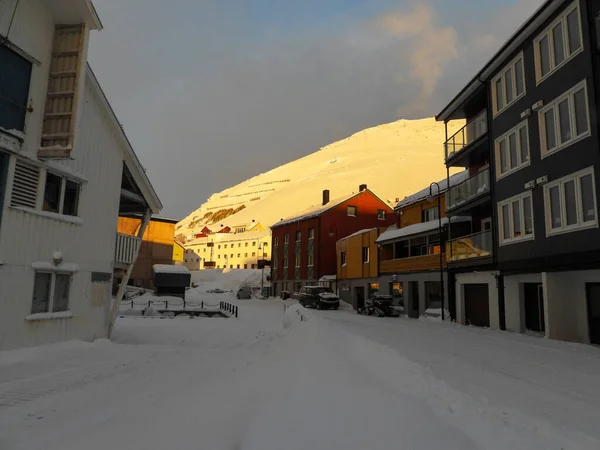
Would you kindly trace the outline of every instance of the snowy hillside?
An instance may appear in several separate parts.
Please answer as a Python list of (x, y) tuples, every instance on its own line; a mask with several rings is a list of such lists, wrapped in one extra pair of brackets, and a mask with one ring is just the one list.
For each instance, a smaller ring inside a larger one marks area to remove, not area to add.
[[(359, 184), (365, 184), (384, 200), (394, 205), (397, 198), (401, 199), (446, 176), (446, 171), (443, 160), (444, 125), (431, 118), (416, 120), (401, 120), (361, 131), (347, 138), (329, 145), (312, 154), (254, 177), (238, 185), (212, 195), (210, 199), (178, 224), (176, 234), (186, 236), (199, 232), (205, 225), (217, 232), (222, 227), (250, 224), (253, 220), (269, 226), (283, 218), (292, 216), (313, 206), (321, 204), (322, 191), (329, 188), (332, 198), (346, 196), (358, 191)], [(452, 133), (462, 125), (457, 121), (448, 133)]]

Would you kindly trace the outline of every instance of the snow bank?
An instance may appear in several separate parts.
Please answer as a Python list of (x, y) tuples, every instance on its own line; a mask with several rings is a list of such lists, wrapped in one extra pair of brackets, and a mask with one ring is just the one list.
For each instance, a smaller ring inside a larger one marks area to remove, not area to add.
[(182, 274), (186, 274), (190, 273), (187, 267), (179, 265), (156, 264), (152, 266), (155, 273), (165, 273)]
[[(260, 286), (261, 270), (255, 269), (215, 269), (211, 270), (192, 271), (192, 281), (199, 286), (195, 289), (200, 292), (206, 292), (210, 290), (219, 289), (236, 292), (242, 285), (247, 285), (255, 287)], [(267, 271), (265, 271), (265, 278), (267, 275)]]
[(291, 327), (294, 324), (300, 322), (304, 322), (308, 320), (310, 313), (308, 310), (297, 303), (290, 306), (284, 306), (285, 308), (283, 320), (283, 327), (287, 329)]

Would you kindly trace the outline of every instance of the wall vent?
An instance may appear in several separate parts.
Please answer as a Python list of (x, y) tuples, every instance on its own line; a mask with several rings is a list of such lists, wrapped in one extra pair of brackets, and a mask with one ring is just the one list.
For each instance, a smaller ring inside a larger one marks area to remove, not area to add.
[(17, 162), (15, 167), (14, 178), (11, 196), (11, 206), (18, 207), (24, 207), (35, 208), (37, 204), (37, 197), (39, 181), (39, 168), (27, 165), (20, 162)]

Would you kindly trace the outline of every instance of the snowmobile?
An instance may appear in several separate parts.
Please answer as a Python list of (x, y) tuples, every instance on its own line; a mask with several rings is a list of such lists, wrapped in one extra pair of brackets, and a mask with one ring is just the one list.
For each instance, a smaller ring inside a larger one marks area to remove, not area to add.
[(368, 299), (365, 303), (365, 305), (363, 308), (359, 308), (357, 312), (364, 315), (374, 315), (380, 317), (398, 317), (400, 316), (399, 312), (395, 310), (392, 306), (393, 297), (389, 295), (375, 294)]

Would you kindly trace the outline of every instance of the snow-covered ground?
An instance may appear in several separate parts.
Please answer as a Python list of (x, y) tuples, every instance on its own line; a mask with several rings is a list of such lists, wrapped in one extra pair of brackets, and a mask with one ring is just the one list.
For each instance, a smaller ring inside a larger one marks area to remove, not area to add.
[(237, 300), (230, 294), (211, 294), (214, 302), (225, 299), (239, 306), (239, 319), (178, 318), (172, 319), (129, 317), (118, 319), (113, 342), (72, 343), (0, 353), (0, 449), (145, 449), (230, 449), (234, 450), (359, 449), (600, 449), (600, 390), (600, 350), (591, 347), (425, 320), (359, 316), (349, 310), (313, 311), (293, 304), (275, 300)]

